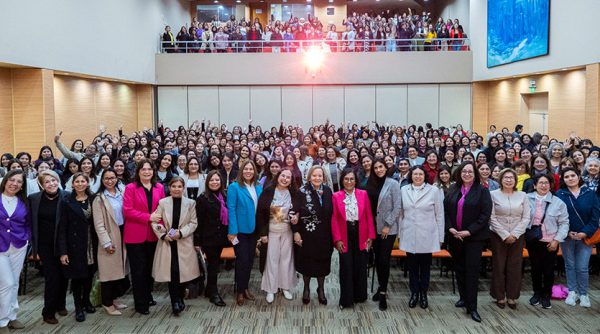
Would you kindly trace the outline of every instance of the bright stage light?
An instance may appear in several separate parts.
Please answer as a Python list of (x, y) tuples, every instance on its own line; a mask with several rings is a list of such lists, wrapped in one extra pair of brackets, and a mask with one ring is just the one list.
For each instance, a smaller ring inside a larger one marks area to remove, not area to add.
[(316, 46), (312, 46), (304, 53), (304, 60), (307, 72), (310, 72), (311, 76), (315, 77), (317, 72), (319, 71), (322, 65), (324, 58), (324, 52), (321, 47)]

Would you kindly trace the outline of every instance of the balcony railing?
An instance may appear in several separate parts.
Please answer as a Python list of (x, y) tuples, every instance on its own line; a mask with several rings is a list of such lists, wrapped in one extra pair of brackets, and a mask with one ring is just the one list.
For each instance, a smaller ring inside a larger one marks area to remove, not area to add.
[(328, 52), (399, 52), (422, 51), (470, 51), (470, 41), (466, 38), (459, 39), (453, 38), (445, 39), (365, 39), (343, 40), (272, 40), (268, 41), (262, 40), (219, 40), (197, 41), (160, 41), (160, 53), (263, 53), (277, 53), (304, 52), (310, 49), (318, 48)]

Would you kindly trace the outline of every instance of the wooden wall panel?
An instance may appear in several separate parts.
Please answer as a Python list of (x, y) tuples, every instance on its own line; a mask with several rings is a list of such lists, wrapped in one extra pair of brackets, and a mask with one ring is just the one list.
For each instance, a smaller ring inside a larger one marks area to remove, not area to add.
[(7, 152), (14, 152), (13, 116), (12, 87), (12, 81), (11, 70), (7, 68), (0, 68), (0, 133), (2, 134), (0, 137), (0, 152), (4, 153)]
[(56, 75), (54, 79), (54, 106), (55, 132), (63, 131), (62, 140), (68, 147), (75, 139), (79, 138), (83, 140), (85, 144), (89, 144), (98, 133), (100, 125), (104, 125), (108, 133), (115, 134), (121, 125), (126, 134), (153, 126), (154, 103), (152, 86), (146, 85), (132, 85), (119, 82), (107, 81)]
[[(563, 140), (573, 131), (580, 136), (594, 139), (595, 133), (590, 133), (592, 128), (585, 125), (587, 117), (593, 120), (593, 115), (586, 115), (585, 105), (586, 101), (586, 70), (574, 70), (572, 71), (561, 71), (547, 74), (511, 79), (485, 82), (473, 84), (473, 122), (476, 131), (482, 134), (487, 133), (487, 125), (495, 124), (499, 131), (502, 127), (506, 127), (513, 132), (515, 124), (524, 124), (526, 134), (528, 130), (529, 116), (524, 108), (522, 94), (528, 94), (531, 80), (536, 80), (537, 92), (548, 92), (549, 99), (548, 104), (548, 136)], [(486, 110), (485, 96), (487, 96), (487, 116), (484, 111)]]
[(489, 94), (488, 82), (474, 82), (472, 85), (472, 113), (471, 117), (473, 130), (483, 136), (488, 132), (488, 128), (490, 124), (488, 120), (488, 92)]
[(585, 112), (585, 131), (586, 135), (596, 141), (600, 140), (600, 119), (599, 115), (600, 111), (600, 63), (586, 65), (586, 89)]
[(15, 152), (25, 151), (30, 152), (32, 156), (36, 156), (39, 152), (40, 147), (45, 144), (44, 109), (43, 90), (43, 79), (42, 70), (36, 69), (12, 69), (13, 95), (13, 104)]
[(153, 86), (149, 85), (137, 85), (137, 126), (138, 129), (145, 127), (151, 128), (155, 124), (154, 120), (155, 116), (154, 111), (154, 90)]
[(54, 137), (56, 133), (56, 128), (54, 106), (54, 71), (50, 70), (42, 69), (43, 97), (44, 119), (44, 135), (43, 139), (45, 143), (52, 143)]
[(89, 144), (98, 132), (95, 107), (96, 106), (94, 81), (82, 78), (63, 76), (57, 76), (55, 79), (55, 109), (56, 131), (63, 132), (61, 140), (65, 145), (69, 146), (76, 139), (82, 139), (85, 145)]

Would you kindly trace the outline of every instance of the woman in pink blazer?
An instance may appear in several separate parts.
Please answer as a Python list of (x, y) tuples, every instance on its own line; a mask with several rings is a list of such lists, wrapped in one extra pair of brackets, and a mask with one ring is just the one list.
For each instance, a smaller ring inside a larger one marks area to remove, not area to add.
[(340, 174), (340, 179), (343, 184), (343, 189), (333, 194), (332, 236), (334, 244), (339, 253), (340, 298), (339, 305), (340, 309), (352, 306), (356, 303), (361, 303), (367, 300), (367, 272), (368, 252), (375, 237), (375, 228), (369, 199), (366, 191), (355, 188), (356, 184), (356, 176), (352, 169), (346, 169)]
[(145, 315), (149, 314), (149, 306), (156, 305), (151, 293), (153, 289), (152, 268), (157, 239), (152, 229), (151, 222), (158, 223), (161, 218), (159, 214), (154, 213), (160, 200), (166, 196), (162, 184), (158, 183), (156, 174), (151, 160), (143, 159), (137, 163), (135, 175), (135, 182), (128, 184), (125, 189), (123, 197), (124, 235), (123, 237), (129, 259), (135, 308), (137, 312)]

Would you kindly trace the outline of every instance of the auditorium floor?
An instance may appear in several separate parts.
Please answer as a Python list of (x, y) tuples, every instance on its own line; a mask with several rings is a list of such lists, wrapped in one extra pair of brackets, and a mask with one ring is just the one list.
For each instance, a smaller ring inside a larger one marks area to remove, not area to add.
[[(408, 279), (403, 276), (402, 269), (393, 265), (390, 281), (388, 310), (384, 312), (379, 311), (376, 303), (370, 300), (351, 309), (339, 310), (337, 306), (338, 287), (337, 266), (337, 257), (334, 256), (331, 275), (327, 279), (326, 288), (329, 304), (325, 307), (318, 304), (316, 296), (316, 280), (312, 282), (312, 303), (304, 307), (301, 301), (302, 283), (298, 285), (294, 294), (295, 300), (287, 301), (280, 294), (272, 305), (266, 304), (263, 293), (259, 292), (260, 275), (257, 269), (252, 272), (251, 287), (258, 298), (242, 307), (234, 306), (233, 283), (234, 270), (221, 272), (219, 282), (223, 297), (228, 306), (221, 308), (211, 305), (206, 298), (186, 300), (187, 309), (177, 318), (171, 315), (167, 288), (165, 284), (158, 285), (154, 296), (159, 305), (152, 307), (150, 316), (143, 316), (133, 312), (131, 308), (124, 311), (123, 317), (107, 316), (101, 308), (82, 323), (75, 322), (71, 295), (67, 297), (67, 307), (70, 312), (67, 317), (59, 317), (59, 325), (48, 325), (43, 322), (40, 315), (43, 304), (43, 279), (34, 274), (38, 271), (31, 268), (27, 294), (19, 297), (20, 307), (19, 318), (27, 328), (13, 333), (222, 333), (547, 333), (600, 333), (600, 275), (590, 275), (592, 309), (566, 306), (563, 301), (552, 301), (553, 308), (549, 310), (530, 306), (527, 302), (531, 295), (531, 282), (529, 272), (524, 273), (523, 293), (517, 310), (498, 309), (488, 295), (490, 278), (480, 280), (479, 311), (484, 321), (479, 324), (471, 320), (462, 310), (453, 307), (458, 295), (452, 294), (451, 278), (440, 277), (439, 268), (432, 268), (428, 310), (408, 308)], [(128, 305), (132, 305), (132, 297), (130, 293), (123, 299)], [(558, 283), (565, 283), (565, 276), (558, 277)]]

